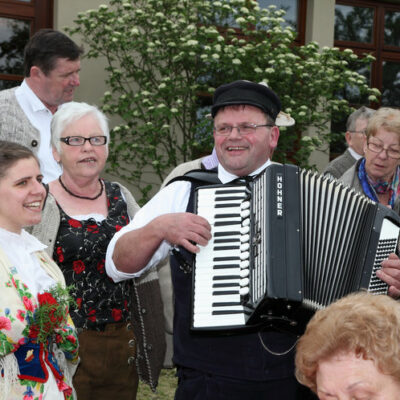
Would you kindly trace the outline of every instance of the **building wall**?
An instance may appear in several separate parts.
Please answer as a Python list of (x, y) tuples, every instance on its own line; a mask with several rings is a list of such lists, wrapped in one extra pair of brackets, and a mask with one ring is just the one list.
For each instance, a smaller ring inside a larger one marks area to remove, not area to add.
[[(305, 40), (306, 44), (312, 41), (318, 42), (321, 47), (326, 46), (332, 47), (334, 43), (334, 29), (335, 7), (335, 0), (308, 0), (307, 5), (306, 27)], [(321, 172), (329, 161), (329, 147), (327, 147), (326, 151), (315, 151), (311, 154), (310, 161), (310, 165), (315, 164)], [(308, 134), (313, 135), (313, 129), (310, 127)]]
[[(106, 74), (104, 70), (105, 62), (101, 60), (91, 60), (83, 58), (81, 65), (81, 84), (76, 93), (75, 100), (80, 101), (84, 101), (93, 104), (100, 105), (102, 96), (105, 90), (105, 80)], [(91, 9), (96, 9), (101, 4), (109, 4), (108, 0), (58, 0), (54, 0), (54, 28), (65, 32), (64, 27), (73, 27), (73, 21), (79, 12), (85, 11)], [(71, 38), (79, 44), (82, 44), (82, 40), (77, 35)]]

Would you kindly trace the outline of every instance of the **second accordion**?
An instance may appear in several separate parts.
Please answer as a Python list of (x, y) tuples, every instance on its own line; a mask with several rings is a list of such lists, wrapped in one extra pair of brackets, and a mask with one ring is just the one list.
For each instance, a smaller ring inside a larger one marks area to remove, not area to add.
[(350, 293), (361, 290), (366, 290), (376, 294), (387, 293), (387, 285), (375, 276), (376, 270), (380, 268), (380, 264), (391, 252), (396, 252), (400, 229), (400, 218), (391, 210), (331, 178), (290, 165), (271, 164), (261, 174), (250, 180), (240, 180), (231, 184), (203, 186), (196, 189), (195, 200), (196, 213), (206, 218), (212, 227), (212, 240), (196, 254), (193, 270), (192, 317), (192, 330), (199, 331), (221, 330), (226, 331), (261, 325), (295, 333), (301, 333), (313, 312)]

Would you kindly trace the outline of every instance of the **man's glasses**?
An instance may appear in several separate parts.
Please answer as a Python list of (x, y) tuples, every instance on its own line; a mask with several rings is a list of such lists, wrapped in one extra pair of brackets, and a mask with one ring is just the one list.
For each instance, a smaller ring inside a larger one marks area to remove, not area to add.
[(217, 135), (224, 136), (228, 136), (232, 131), (235, 127), (237, 130), (239, 135), (243, 135), (254, 134), (259, 127), (272, 127), (275, 125), (271, 124), (265, 124), (259, 125), (248, 123), (244, 124), (241, 124), (237, 126), (225, 125), (215, 127), (214, 129)]
[(101, 146), (106, 144), (107, 142), (107, 137), (105, 136), (95, 136), (87, 138), (80, 136), (66, 136), (68, 137), (60, 138), (60, 141), (70, 146), (83, 146), (87, 140), (90, 144), (94, 146)]
[(387, 148), (385, 149), (383, 145), (380, 143), (370, 141), (366, 143), (369, 150), (375, 153), (379, 153), (383, 150), (385, 150), (387, 154), (388, 157), (394, 159), (400, 159), (400, 149)]
[(359, 131), (357, 131), (355, 130), (349, 132), (353, 133), (358, 133), (364, 135), (365, 137), (367, 132), (366, 129)]

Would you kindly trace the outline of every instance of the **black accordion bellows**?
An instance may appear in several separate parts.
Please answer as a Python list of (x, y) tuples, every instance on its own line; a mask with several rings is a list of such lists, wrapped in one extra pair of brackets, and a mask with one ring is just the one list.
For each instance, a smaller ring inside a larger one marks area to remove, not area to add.
[(291, 165), (272, 164), (250, 182), (240, 180), (235, 184), (207, 186), (198, 188), (196, 194), (197, 213), (208, 219), (212, 226), (213, 240), (197, 254), (193, 271), (192, 329), (198, 331), (221, 330), (233, 330), (259, 325), (301, 334), (312, 313), (349, 293), (361, 290), (367, 290), (373, 293), (387, 293), (387, 286), (374, 275), (382, 260), (396, 250), (400, 229), (400, 218), (390, 209), (374, 202), (335, 180)]

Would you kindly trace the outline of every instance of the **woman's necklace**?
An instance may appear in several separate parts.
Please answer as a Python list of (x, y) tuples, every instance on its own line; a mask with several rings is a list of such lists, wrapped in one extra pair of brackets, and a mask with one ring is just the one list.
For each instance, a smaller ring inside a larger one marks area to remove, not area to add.
[(61, 177), (60, 175), (58, 179), (60, 183), (60, 184), (65, 191), (72, 196), (78, 198), (88, 200), (95, 200), (101, 196), (103, 192), (104, 188), (104, 186), (100, 178), (98, 180), (100, 184), (101, 188), (99, 193), (96, 196), (92, 197), (83, 196), (77, 195), (71, 192), (64, 184), (61, 179)]

